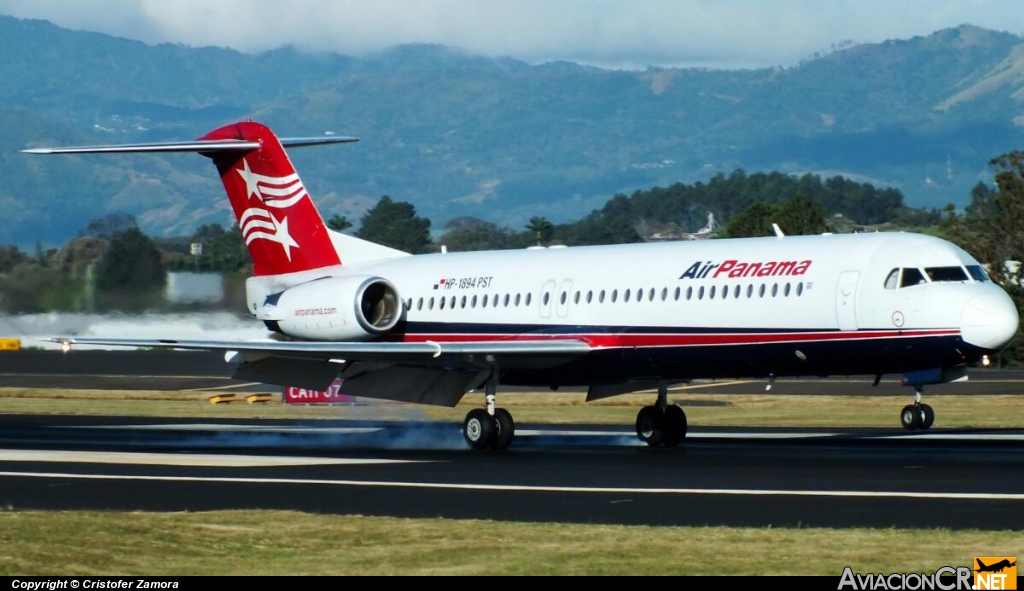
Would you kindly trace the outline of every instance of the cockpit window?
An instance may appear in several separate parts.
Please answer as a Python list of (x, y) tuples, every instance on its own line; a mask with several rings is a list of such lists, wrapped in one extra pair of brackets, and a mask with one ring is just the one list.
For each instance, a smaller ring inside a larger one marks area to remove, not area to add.
[(899, 268), (893, 268), (885, 279), (884, 288), (888, 290), (895, 290), (898, 286), (900, 270)]
[(932, 282), (960, 282), (968, 280), (968, 276), (962, 267), (958, 266), (949, 266), (947, 267), (934, 267), (926, 268), (925, 271)]
[(920, 270), (916, 268), (904, 268), (900, 285), (901, 288), (926, 283), (926, 281)]
[(983, 268), (979, 265), (968, 265), (967, 270), (971, 276), (975, 281), (984, 282), (989, 281), (987, 274)]

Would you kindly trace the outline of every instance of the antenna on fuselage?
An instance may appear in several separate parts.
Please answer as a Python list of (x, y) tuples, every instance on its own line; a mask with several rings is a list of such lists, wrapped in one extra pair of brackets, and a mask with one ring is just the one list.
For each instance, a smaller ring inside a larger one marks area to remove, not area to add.
[(785, 236), (783, 232), (777, 223), (772, 223), (772, 227), (777, 238), (781, 240), (781, 239), (785, 238)]

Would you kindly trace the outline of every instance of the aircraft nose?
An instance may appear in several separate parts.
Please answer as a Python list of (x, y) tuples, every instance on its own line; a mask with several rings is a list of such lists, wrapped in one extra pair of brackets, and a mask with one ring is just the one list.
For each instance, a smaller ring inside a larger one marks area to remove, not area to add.
[(1005, 292), (989, 293), (976, 296), (968, 301), (962, 314), (961, 323), (961, 333), (965, 342), (981, 348), (996, 351), (1000, 350), (1008, 344), (1016, 334), (1019, 324), (1019, 314), (1013, 301)]

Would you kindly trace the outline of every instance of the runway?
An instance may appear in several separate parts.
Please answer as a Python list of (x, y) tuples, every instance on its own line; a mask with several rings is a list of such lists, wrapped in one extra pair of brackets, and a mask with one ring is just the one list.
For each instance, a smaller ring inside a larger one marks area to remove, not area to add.
[(628, 429), (589, 425), (558, 426), (519, 425), (514, 446), (503, 452), (471, 452), (462, 443), (459, 425), (444, 423), (265, 420), (203, 420), (150, 418), (0, 415), (0, 504), (17, 509), (78, 509), (188, 511), (239, 508), (291, 509), (324, 513), (618, 524), (779, 527), (882, 527), (1024, 529), (1024, 430), (945, 430), (911, 433), (898, 429), (851, 430), (695, 429), (682, 448), (643, 448)]

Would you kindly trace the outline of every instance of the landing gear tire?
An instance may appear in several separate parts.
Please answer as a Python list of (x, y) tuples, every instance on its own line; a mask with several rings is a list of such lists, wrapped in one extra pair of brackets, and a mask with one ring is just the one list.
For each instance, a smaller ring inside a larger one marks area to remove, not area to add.
[(652, 447), (662, 444), (666, 439), (666, 426), (667, 420), (664, 412), (656, 407), (651, 406), (641, 408), (638, 414), (636, 421), (636, 433), (640, 440)]
[(472, 449), (480, 450), (492, 447), (496, 440), (498, 428), (494, 419), (483, 409), (472, 409), (465, 417), (463, 428), (463, 434), (466, 441)]
[(513, 419), (509, 411), (502, 408), (497, 408), (493, 417), (496, 431), (492, 445), (493, 449), (506, 449), (511, 443), (514, 436), (515, 427)]
[(676, 446), (682, 443), (685, 439), (687, 432), (687, 419), (685, 413), (682, 408), (674, 405), (666, 406), (664, 414), (666, 433), (666, 437), (664, 441), (664, 445), (669, 446)]
[(934, 424), (935, 414), (933, 408), (927, 404), (921, 404), (919, 408), (919, 417), (920, 421), (918, 429), (927, 430)]
[(901, 410), (900, 421), (904, 428), (911, 431), (919, 428), (922, 422), (922, 414), (923, 414), (917, 405), (907, 405)]

